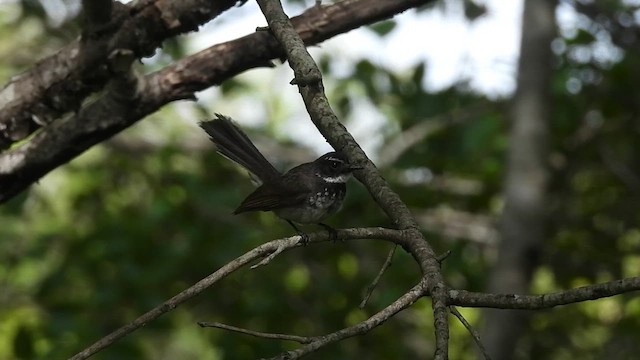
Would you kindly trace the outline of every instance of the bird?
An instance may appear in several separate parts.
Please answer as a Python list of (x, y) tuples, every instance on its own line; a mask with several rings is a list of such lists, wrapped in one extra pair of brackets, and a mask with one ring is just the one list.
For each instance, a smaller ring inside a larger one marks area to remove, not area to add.
[(243, 200), (232, 214), (237, 214), (255, 211), (272, 211), (277, 216), (287, 221), (296, 231), (305, 245), (309, 240), (308, 235), (299, 229), (295, 224), (318, 224), (328, 231), (331, 239), (337, 240), (337, 231), (321, 221), (336, 213), (341, 207), (346, 194), (346, 183), (354, 171), (361, 170), (360, 166), (350, 163), (345, 155), (338, 151), (329, 152), (310, 162), (301, 164), (284, 173), (277, 170), (264, 156), (231, 118), (221, 114), (216, 114), (214, 119), (199, 122), (199, 126), (204, 130), (215, 145), (218, 153), (246, 169), (257, 181), (259, 186)]

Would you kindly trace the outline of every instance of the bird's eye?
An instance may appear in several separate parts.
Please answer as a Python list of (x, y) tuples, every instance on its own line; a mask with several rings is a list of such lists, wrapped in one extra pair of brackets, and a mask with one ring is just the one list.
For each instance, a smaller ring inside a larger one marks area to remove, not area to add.
[(335, 169), (338, 168), (338, 164), (339, 165), (337, 161), (332, 161), (331, 163), (331, 167)]

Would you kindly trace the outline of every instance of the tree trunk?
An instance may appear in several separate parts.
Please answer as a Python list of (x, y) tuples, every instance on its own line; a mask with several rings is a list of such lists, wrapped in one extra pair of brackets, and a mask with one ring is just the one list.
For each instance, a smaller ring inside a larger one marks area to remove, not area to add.
[[(528, 293), (532, 274), (538, 264), (538, 255), (541, 250), (545, 234), (547, 206), (546, 193), (547, 180), (549, 176), (547, 167), (549, 132), (552, 65), (553, 56), (550, 46), (556, 32), (555, 15), (556, 0), (525, 0), (522, 27), (522, 33), (516, 93), (512, 100), (510, 118), (511, 123), (507, 169), (504, 189), (505, 205), (501, 221), (501, 238), (497, 261), (489, 281), (489, 292), (504, 293)], [(516, 358), (516, 345), (528, 326), (528, 313), (516, 310), (486, 310), (483, 340), (491, 357), (497, 360), (510, 360)]]

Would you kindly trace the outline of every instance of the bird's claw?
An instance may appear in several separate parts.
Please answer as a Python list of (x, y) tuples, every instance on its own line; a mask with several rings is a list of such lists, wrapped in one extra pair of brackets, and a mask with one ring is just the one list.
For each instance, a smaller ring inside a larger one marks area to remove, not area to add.
[(337, 230), (332, 227), (328, 225), (323, 223), (319, 223), (319, 225), (323, 227), (329, 234), (329, 240), (334, 243), (339, 242), (337, 241), (344, 242), (345, 240), (339, 237), (338, 234)]
[(299, 243), (303, 246), (306, 246), (310, 241), (309, 235), (303, 232), (299, 232), (298, 234), (300, 237)]

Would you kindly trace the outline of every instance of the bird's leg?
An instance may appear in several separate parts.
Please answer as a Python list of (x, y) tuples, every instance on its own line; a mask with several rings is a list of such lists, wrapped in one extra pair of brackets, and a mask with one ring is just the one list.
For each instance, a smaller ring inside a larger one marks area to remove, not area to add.
[(335, 242), (336, 242), (339, 240), (343, 242), (344, 242), (344, 239), (339, 239), (338, 235), (337, 230), (330, 226), (326, 224), (322, 223), (318, 223), (318, 225), (322, 226), (324, 229), (328, 231), (330, 241)]
[(301, 238), (301, 243), (304, 247), (305, 246), (308, 244), (310, 240), (308, 234), (305, 233), (300, 230), (292, 221), (288, 220), (285, 219), (295, 230)]

